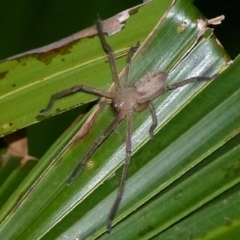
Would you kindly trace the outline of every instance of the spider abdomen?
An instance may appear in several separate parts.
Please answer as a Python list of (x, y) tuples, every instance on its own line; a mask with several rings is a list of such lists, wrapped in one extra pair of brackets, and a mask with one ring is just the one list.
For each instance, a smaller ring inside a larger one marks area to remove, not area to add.
[(168, 76), (167, 72), (151, 71), (153, 72), (150, 72), (134, 84), (136, 85), (134, 85), (138, 94), (142, 97), (149, 97), (157, 95), (155, 94), (165, 89), (166, 85), (166, 80)]

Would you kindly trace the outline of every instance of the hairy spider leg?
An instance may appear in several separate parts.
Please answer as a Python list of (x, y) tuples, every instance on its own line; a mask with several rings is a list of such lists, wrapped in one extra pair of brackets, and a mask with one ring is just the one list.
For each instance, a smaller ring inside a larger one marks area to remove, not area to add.
[(124, 118), (123, 116), (119, 114), (112, 122), (104, 132), (102, 136), (94, 143), (92, 147), (89, 151), (79, 163), (68, 179), (67, 182), (68, 185), (72, 183), (72, 181), (77, 177), (75, 176), (79, 175), (82, 169), (86, 163), (89, 159), (94, 153), (98, 148), (106, 139), (119, 124), (123, 119)]
[(127, 129), (126, 148), (126, 155), (124, 163), (123, 170), (121, 178), (120, 183), (118, 190), (117, 196), (113, 205), (110, 211), (107, 221), (107, 228), (108, 232), (110, 232), (112, 227), (112, 222), (115, 217), (116, 214), (123, 196), (124, 190), (126, 183), (127, 175), (130, 162), (130, 160), (132, 149), (131, 145), (132, 145), (131, 141), (132, 127), (132, 115), (130, 114), (128, 115), (127, 116)]
[(140, 97), (137, 102), (137, 103), (141, 104), (152, 100), (156, 98), (166, 92), (170, 90), (172, 90), (183, 86), (194, 82), (203, 81), (208, 81), (212, 80), (218, 76), (218, 74), (216, 74), (210, 77), (194, 77), (174, 83), (174, 84), (169, 85), (162, 89), (158, 92), (157, 92), (153, 95), (146, 97)]
[(108, 56), (110, 64), (112, 74), (115, 85), (115, 89), (117, 90), (122, 88), (120, 84), (120, 82), (116, 67), (116, 63), (115, 56), (114, 52), (110, 46), (107, 42), (104, 35), (102, 28), (102, 26), (101, 21), (97, 21), (96, 26), (98, 33), (103, 49)]
[(210, 77), (198, 77), (200, 76), (190, 78), (185, 80), (183, 80), (179, 82), (169, 85), (167, 87), (166, 86), (167, 90), (172, 90), (182, 86), (186, 85), (190, 83), (201, 81), (209, 81), (214, 79), (218, 74), (216, 74)]
[(138, 49), (140, 46), (140, 42), (138, 42), (135, 46), (131, 47), (128, 53), (127, 59), (126, 62), (126, 66), (124, 74), (125, 76), (124, 87), (129, 87), (129, 76), (131, 64), (131, 60), (134, 54)]
[(149, 130), (149, 135), (152, 140), (153, 140), (154, 136), (154, 131), (157, 126), (157, 117), (155, 109), (153, 104), (150, 100), (148, 103), (148, 107), (150, 111), (152, 119), (152, 124)]
[(82, 85), (78, 85), (80, 86), (75, 86), (60, 92), (56, 93), (52, 95), (47, 107), (44, 109), (40, 110), (39, 114), (43, 115), (49, 112), (51, 109), (54, 103), (57, 99), (63, 98), (70, 95), (74, 94), (78, 92), (84, 92), (93, 94), (98, 96), (105, 97), (112, 99), (115, 97), (115, 93), (102, 91), (102, 90), (90, 87), (89, 87)]

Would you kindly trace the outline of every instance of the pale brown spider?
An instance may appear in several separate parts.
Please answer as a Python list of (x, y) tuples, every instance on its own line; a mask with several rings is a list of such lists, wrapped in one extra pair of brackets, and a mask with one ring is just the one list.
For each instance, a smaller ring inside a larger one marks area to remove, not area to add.
[[(112, 106), (115, 110), (117, 114), (115, 119), (107, 128), (102, 135), (94, 144), (90, 150), (72, 173), (67, 182), (69, 184), (73, 181), (83, 168), (87, 161), (104, 141), (120, 123), (123, 119), (127, 118), (126, 156), (123, 169), (120, 185), (116, 199), (110, 211), (107, 221), (107, 230), (111, 232), (112, 223), (117, 211), (123, 195), (131, 153), (132, 116), (133, 111), (140, 111), (147, 107), (149, 108), (152, 118), (152, 124), (149, 130), (150, 137), (153, 138), (153, 132), (157, 125), (157, 116), (153, 105), (151, 101), (166, 92), (193, 82), (211, 80), (217, 76), (207, 77), (194, 77), (170, 85), (166, 85), (166, 81), (169, 73), (162, 71), (154, 71), (150, 72), (143, 77), (132, 86), (121, 86), (116, 68), (115, 58), (113, 50), (108, 44), (103, 33), (100, 20), (96, 25), (97, 30), (104, 50), (108, 56), (115, 85), (115, 92), (106, 92), (95, 88), (89, 87), (83, 85), (75, 86), (71, 88), (52, 95), (47, 108), (40, 111), (40, 114), (47, 114), (52, 107), (55, 100), (76, 93), (80, 91), (112, 99)], [(131, 59), (134, 53), (138, 49), (139, 44), (129, 49), (125, 72), (126, 82), (128, 82), (128, 75), (129, 75)]]

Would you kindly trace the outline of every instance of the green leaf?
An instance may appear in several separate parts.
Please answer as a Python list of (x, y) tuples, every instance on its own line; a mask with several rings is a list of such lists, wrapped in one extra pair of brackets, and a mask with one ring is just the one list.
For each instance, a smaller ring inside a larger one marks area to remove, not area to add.
[[(211, 76), (217, 73), (222, 73), (211, 83), (196, 83), (178, 89), (163, 95), (154, 101), (159, 123), (154, 140), (149, 142), (148, 130), (151, 124), (151, 119), (148, 110), (133, 113), (134, 130), (132, 138), (133, 151), (126, 189), (111, 234), (106, 233), (106, 218), (116, 196), (122, 169), (117, 170), (123, 163), (125, 156), (125, 148), (126, 122), (122, 123), (89, 160), (84, 170), (71, 186), (66, 186), (66, 180), (79, 162), (114, 118), (112, 110), (101, 101), (98, 106), (81, 121), (75, 121), (45, 154), (39, 163), (11, 196), (1, 210), (0, 215), (1, 227), (0, 238), (9, 239), (107, 239), (147, 239), (154, 237), (170, 236), (170, 227), (185, 218), (205, 204), (222, 194), (239, 183), (237, 158), (238, 154), (238, 146), (225, 148), (230, 140), (239, 133), (240, 107), (239, 80), (239, 57), (227, 70), (223, 71), (228, 65), (229, 58), (222, 47), (217, 42), (210, 29), (201, 38), (197, 20), (204, 18), (188, 0), (179, 0), (172, 6), (168, 5), (166, 15), (161, 14), (162, 18), (144, 43), (133, 61), (131, 73), (132, 83), (151, 70), (169, 70), (168, 84), (195, 76)], [(167, 1), (153, 1), (132, 17), (139, 25), (132, 35), (145, 26), (140, 13), (145, 17), (149, 15), (147, 6), (156, 13), (162, 10), (161, 5)], [(83, 94), (79, 94), (56, 103), (56, 108), (73, 107), (78, 101)], [(46, 104), (52, 92), (67, 88), (64, 84), (59, 90), (52, 78), (48, 82), (52, 89), (44, 97)], [(89, 70), (89, 75), (98, 66), (92, 63), (83, 67)], [(44, 103), (34, 103), (36, 112), (45, 107)], [(118, 39), (123, 32), (107, 40), (112, 44)], [(98, 38), (87, 40), (96, 42), (100, 56), (102, 56)], [(108, 64), (106, 64), (107, 77), (111, 75)], [(76, 77), (77, 68), (71, 73), (74, 80)], [(103, 57), (96, 60), (102, 66)], [(76, 84), (69, 80), (68, 87)], [(123, 59), (117, 65), (123, 67)], [(28, 124), (34, 122), (29, 117)], [(81, 133), (90, 127), (89, 132)], [(178, 234), (174, 239), (180, 239)], [(135, 38), (132, 44), (136, 43)]]
[[(101, 47), (98, 37), (94, 37), (77, 40), (62, 47), (43, 53), (33, 54), (0, 63), (0, 110), (1, 114), (0, 123), (0, 135), (7, 134), (44, 119), (44, 117), (39, 115), (39, 111), (45, 107), (51, 95), (62, 90), (69, 88), (75, 85), (83, 84), (102, 89), (107, 90), (112, 82), (108, 64), (103, 59), (105, 60), (105, 54)], [(108, 37), (107, 39), (117, 54), (126, 53), (128, 49), (139, 41), (143, 41), (172, 3), (173, 0), (168, 0), (161, 3), (157, 1), (138, 8), (126, 22), (127, 27), (113, 37)], [(55, 108), (52, 114), (55, 114), (94, 100), (96, 96), (85, 94), (79, 94), (62, 100), (55, 104)], [(120, 57), (117, 62), (119, 70), (123, 69), (126, 60)], [(147, 15), (147, 21), (139, 21), (139, 19), (145, 19)], [(137, 34), (134, 29), (138, 29)]]

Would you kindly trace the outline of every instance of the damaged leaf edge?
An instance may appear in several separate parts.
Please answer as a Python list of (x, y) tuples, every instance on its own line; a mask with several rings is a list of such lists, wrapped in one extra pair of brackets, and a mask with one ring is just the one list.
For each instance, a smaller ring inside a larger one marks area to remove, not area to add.
[[(84, 29), (67, 37), (55, 42), (39, 48), (34, 49), (9, 57), (4, 60), (3, 61), (16, 59), (27, 55), (39, 53), (47, 52), (51, 50), (59, 48), (74, 41), (85, 38), (93, 36), (97, 34), (97, 31), (95, 25), (92, 26)], [(147, 4), (151, 2), (145, 2), (143, 3), (123, 11), (119, 13), (112, 17), (102, 21), (103, 31), (105, 33), (111, 36), (120, 31), (125, 25), (125, 21), (132, 15), (136, 13), (138, 9)]]

